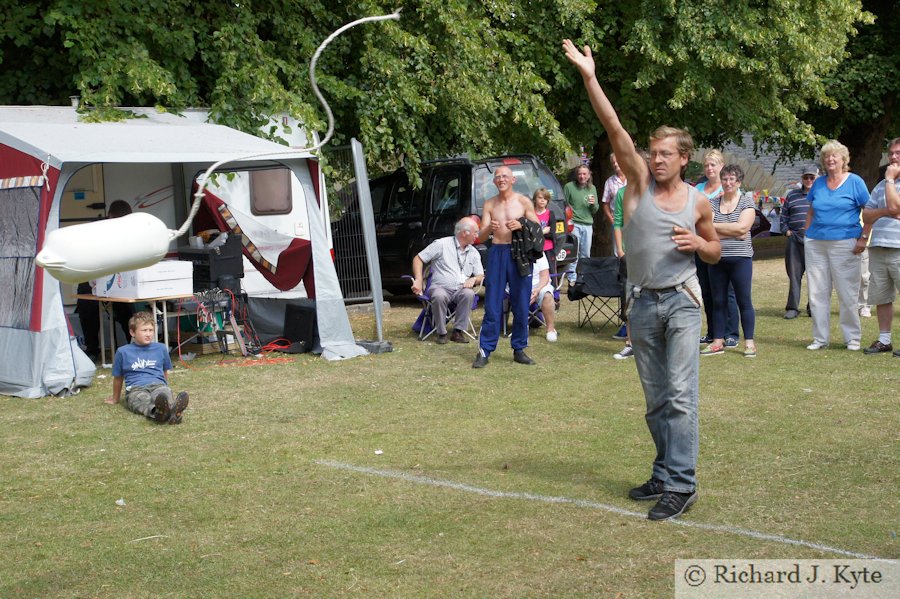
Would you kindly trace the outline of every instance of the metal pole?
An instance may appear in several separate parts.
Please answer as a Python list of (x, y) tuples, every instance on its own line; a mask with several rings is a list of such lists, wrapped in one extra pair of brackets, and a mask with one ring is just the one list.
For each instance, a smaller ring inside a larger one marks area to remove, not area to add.
[(362, 145), (354, 137), (351, 141), (351, 152), (356, 180), (357, 194), (363, 231), (363, 235), (366, 248), (366, 256), (376, 322), (377, 338), (379, 342), (384, 341), (382, 324), (383, 312), (383, 294), (374, 224), (374, 218), (369, 187), (367, 170)]

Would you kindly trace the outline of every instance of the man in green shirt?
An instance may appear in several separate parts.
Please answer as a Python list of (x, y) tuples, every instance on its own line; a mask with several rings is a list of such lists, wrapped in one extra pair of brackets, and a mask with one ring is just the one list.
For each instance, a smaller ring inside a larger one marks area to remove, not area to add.
[(576, 170), (576, 181), (567, 183), (564, 188), (564, 196), (566, 204), (572, 209), (574, 224), (573, 234), (578, 241), (578, 251), (576, 259), (570, 266), (567, 276), (570, 285), (575, 283), (577, 263), (579, 259), (589, 257), (592, 243), (594, 215), (599, 211), (599, 205), (596, 188), (591, 181), (591, 172), (587, 165), (581, 165)]

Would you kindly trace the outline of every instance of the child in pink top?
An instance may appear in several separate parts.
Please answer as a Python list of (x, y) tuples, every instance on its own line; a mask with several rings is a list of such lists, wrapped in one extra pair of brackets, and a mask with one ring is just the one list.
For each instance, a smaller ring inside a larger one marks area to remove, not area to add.
[(544, 238), (544, 242), (543, 249), (550, 266), (551, 282), (556, 286), (555, 278), (552, 275), (556, 274), (556, 264), (554, 248), (554, 237), (556, 221), (554, 214), (549, 208), (551, 197), (550, 191), (544, 187), (540, 187), (533, 193), (533, 203), (535, 208), (535, 212), (540, 222)]

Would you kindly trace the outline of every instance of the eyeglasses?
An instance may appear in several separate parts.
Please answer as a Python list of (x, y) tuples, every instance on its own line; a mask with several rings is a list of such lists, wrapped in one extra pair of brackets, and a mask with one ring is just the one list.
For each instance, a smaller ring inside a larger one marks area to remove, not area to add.
[(802, 179), (814, 179), (817, 177), (814, 175), (810, 174), (806, 174), (802, 176)]

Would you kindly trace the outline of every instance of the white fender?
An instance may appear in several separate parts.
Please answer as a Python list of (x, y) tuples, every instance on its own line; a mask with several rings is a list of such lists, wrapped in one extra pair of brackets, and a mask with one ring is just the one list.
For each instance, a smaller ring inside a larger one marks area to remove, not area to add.
[(161, 260), (166, 254), (174, 233), (168, 229), (164, 222), (151, 214), (139, 212), (117, 218), (104, 220), (57, 229), (49, 233), (41, 250), (36, 257), (36, 262), (58, 280), (65, 283), (74, 284), (98, 278), (118, 272), (133, 270), (149, 266)]

